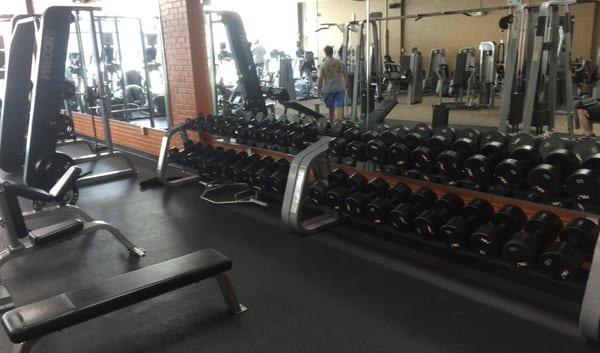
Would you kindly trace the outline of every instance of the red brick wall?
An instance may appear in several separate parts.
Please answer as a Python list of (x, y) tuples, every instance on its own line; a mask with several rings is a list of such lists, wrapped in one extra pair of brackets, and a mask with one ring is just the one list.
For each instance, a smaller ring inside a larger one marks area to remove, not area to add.
[(165, 53), (166, 68), (169, 91), (169, 100), (174, 124), (188, 117), (194, 116), (199, 112), (207, 113), (211, 111), (211, 105), (208, 64), (205, 35), (204, 34), (204, 14), (202, 6), (198, 0), (160, 0), (161, 20)]

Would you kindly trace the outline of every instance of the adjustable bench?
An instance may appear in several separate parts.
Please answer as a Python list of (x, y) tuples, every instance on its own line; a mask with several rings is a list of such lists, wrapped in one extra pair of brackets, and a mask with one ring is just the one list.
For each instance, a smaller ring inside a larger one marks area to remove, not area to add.
[(217, 280), (229, 312), (239, 314), (247, 310), (239, 303), (233, 286), (224, 272), (230, 270), (232, 266), (231, 260), (213, 249), (205, 249), (187, 255), (103, 280), (94, 285), (58, 295), (8, 311), (2, 317), (3, 327), (14, 345), (13, 353), (29, 353), (37, 342), (45, 336), (100, 316), (197, 282), (213, 277)]
[[(117, 240), (135, 257), (141, 257), (145, 255), (145, 250), (136, 246), (115, 227), (105, 222), (93, 220), (89, 215), (77, 206), (65, 204), (62, 199), (75, 185), (82, 170), (76, 166), (71, 166), (48, 192), (44, 190), (28, 186), (8, 182), (0, 183), (0, 212), (2, 216), (1, 225), (5, 228), (6, 248), (0, 251), (0, 267), (13, 258), (25, 255), (40, 248), (75, 237), (95, 233), (101, 230), (105, 230)], [(69, 219), (41, 228), (29, 230), (25, 221), (49, 216), (55, 216), (68, 213)], [(55, 205), (37, 208), (32, 211), (23, 212), (19, 203), (19, 197), (47, 203), (55, 203)], [(0, 312), (13, 308), (12, 299), (4, 285), (0, 280)]]

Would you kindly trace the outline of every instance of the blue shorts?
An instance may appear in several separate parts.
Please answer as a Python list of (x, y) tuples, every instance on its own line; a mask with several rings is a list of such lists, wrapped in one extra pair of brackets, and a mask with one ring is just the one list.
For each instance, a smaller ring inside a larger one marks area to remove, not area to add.
[(336, 92), (332, 92), (324, 93), (323, 96), (325, 104), (327, 108), (335, 108), (344, 107), (345, 97), (345, 91), (340, 91)]

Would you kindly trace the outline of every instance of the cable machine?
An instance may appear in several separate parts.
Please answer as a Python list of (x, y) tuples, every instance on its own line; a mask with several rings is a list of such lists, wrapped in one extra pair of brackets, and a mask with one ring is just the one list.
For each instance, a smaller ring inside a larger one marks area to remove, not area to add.
[[(522, 131), (529, 133), (533, 125), (539, 134), (544, 126), (548, 127), (548, 131), (554, 131), (558, 97), (558, 82), (562, 82), (564, 86), (565, 106), (568, 130), (571, 135), (574, 129), (573, 84), (571, 71), (569, 65), (571, 58), (571, 19), (569, 5), (577, 2), (573, 0), (554, 0), (545, 2), (540, 5), (524, 5), (519, 1), (509, 1), (515, 4), (513, 11), (506, 21), (510, 26), (506, 65), (506, 73), (500, 117), (499, 130), (506, 133), (508, 125), (515, 127), (522, 123)], [(565, 9), (561, 20), (560, 9)], [(561, 61), (565, 67), (559, 71)]]

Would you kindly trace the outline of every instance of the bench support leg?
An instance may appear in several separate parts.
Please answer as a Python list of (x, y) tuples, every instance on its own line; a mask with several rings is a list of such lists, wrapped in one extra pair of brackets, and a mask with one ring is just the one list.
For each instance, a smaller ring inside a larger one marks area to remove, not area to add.
[(39, 340), (40, 339), (35, 339), (18, 344), (14, 344), (12, 353), (31, 353), (34, 346)]
[(222, 273), (215, 276), (220, 288), (222, 294), (226, 303), (229, 312), (233, 314), (240, 314), (248, 310), (246, 307), (239, 303), (235, 290), (231, 282), (227, 276), (223, 273)]

